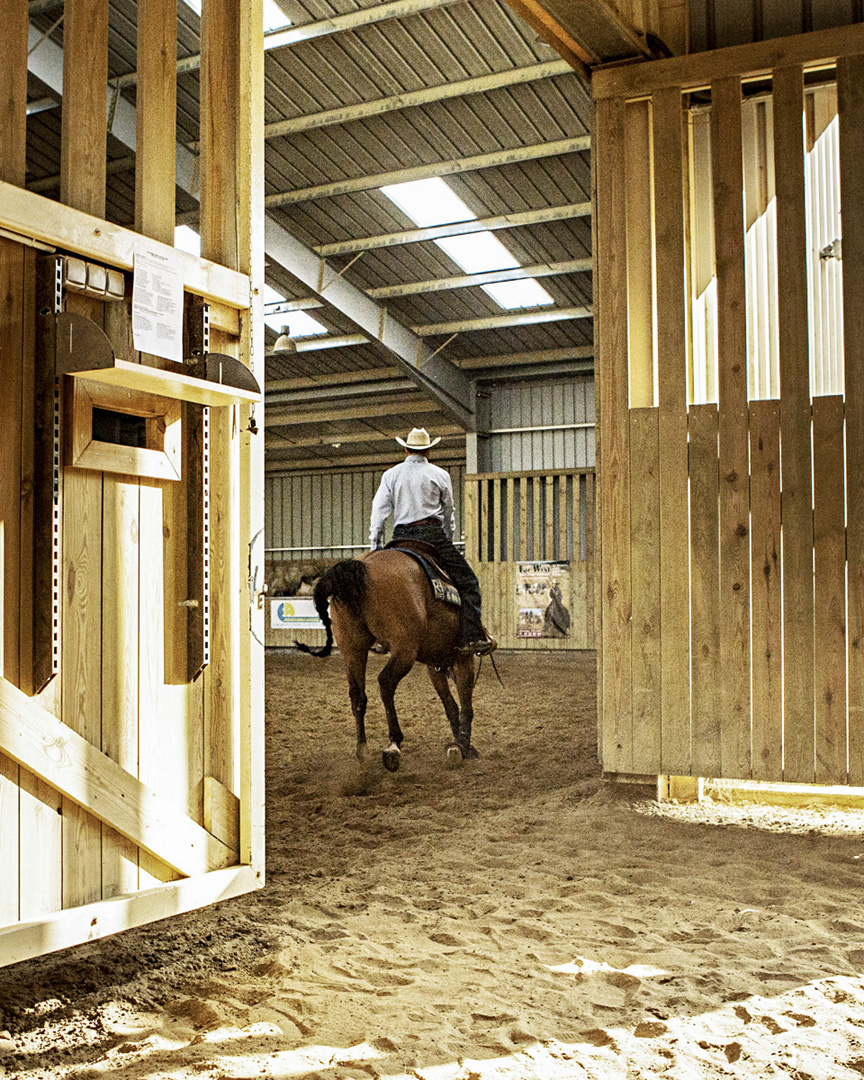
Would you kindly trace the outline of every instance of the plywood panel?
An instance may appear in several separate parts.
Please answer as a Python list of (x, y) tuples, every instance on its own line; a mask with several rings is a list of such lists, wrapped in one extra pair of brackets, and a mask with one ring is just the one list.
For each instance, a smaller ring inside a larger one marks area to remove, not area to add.
[(864, 293), (864, 172), (861, 168), (864, 150), (864, 55), (839, 61), (837, 68), (840, 148), (841, 204), (843, 219), (843, 318), (844, 332), (847, 466), (846, 477), (848, 572), (848, 638), (849, 784), (864, 785), (864, 304), (860, 301)]
[(743, 198), (743, 176), (740, 79), (733, 77), (712, 83), (711, 147), (714, 205), (714, 241), (717, 282), (717, 305), (720, 492), (719, 513), (720, 575), (720, 611), (721, 763), (723, 776), (745, 778), (750, 776), (750, 604), (747, 362)]
[(600, 345), (598, 354), (601, 439), (600, 475), (602, 568), (602, 657), (600, 661), (600, 690), (604, 719), (601, 754), (604, 770), (623, 772), (632, 771), (631, 611), (632, 603), (629, 545), (631, 531), (630, 514), (627, 333), (625, 204), (623, 104), (615, 99), (596, 103), (593, 128), (596, 181), (595, 212), (599, 276), (596, 315)]
[[(656, 92), (653, 100), (654, 190), (664, 193), (655, 206), (658, 281), (664, 283), (657, 296), (660, 472), (660, 559), (662, 619), (660, 628), (663, 676), (661, 688), (663, 771), (683, 775), (690, 772), (689, 629), (689, 587), (688, 583), (686, 337), (684, 273), (684, 156), (682, 98), (677, 86)], [(638, 760), (634, 761), (637, 771), (643, 771)]]
[(661, 772), (661, 689), (663, 677), (661, 656), (660, 521), (660, 477), (659, 410), (652, 408), (630, 410), (630, 463), (631, 516), (632, 630), (633, 758), (640, 772)]
[(749, 406), (752, 577), (751, 588), (752, 620), (752, 779), (779, 782), (783, 778), (782, 677), (782, 611), (780, 489), (780, 407), (778, 401), (756, 401)]
[(719, 494), (718, 415), (716, 405), (691, 406), (689, 413), (690, 539), (692, 667), (692, 771), (697, 776), (721, 776), (721, 708), (718, 695), (720, 658)]
[(784, 726), (785, 780), (793, 782), (812, 782), (814, 777), (813, 692), (814, 613), (812, 555), (811, 449), (805, 225), (803, 122), (803, 70), (796, 66), (774, 72), (774, 149), (775, 173), (777, 196), (777, 247), (779, 314), (780, 397), (783, 546), (784, 640)]
[(847, 779), (846, 712), (846, 640), (844, 462), (844, 406), (842, 396), (813, 398), (813, 434), (815, 593), (819, 600), (815, 607), (814, 701), (815, 715), (815, 780), (823, 784), (845, 784)]

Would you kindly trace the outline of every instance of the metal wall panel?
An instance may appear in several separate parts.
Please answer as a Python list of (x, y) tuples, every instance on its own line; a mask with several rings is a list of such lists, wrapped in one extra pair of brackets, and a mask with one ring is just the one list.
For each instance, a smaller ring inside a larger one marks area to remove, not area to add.
[[(367, 548), (371, 504), (384, 469), (374, 471), (311, 473), (267, 477), (265, 488), (265, 540), (268, 556), (275, 559), (293, 560), (317, 558), (350, 557)], [(461, 541), (463, 529), (463, 492), (465, 471), (462, 465), (448, 468), (452, 480), (456, 510), (456, 541)]]
[(509, 385), (492, 388), (490, 403), (491, 430), (490, 447), (490, 465), (493, 472), (515, 472), (594, 467), (595, 462), (594, 413), (594, 383), (593, 376), (525, 385)]

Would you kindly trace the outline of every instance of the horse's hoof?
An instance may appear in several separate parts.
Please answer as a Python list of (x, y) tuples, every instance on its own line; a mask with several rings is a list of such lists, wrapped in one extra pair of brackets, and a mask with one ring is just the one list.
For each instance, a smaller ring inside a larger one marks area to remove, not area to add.
[(461, 765), (463, 758), (462, 748), (456, 743), (452, 743), (446, 747), (446, 764), (449, 769), (454, 769)]
[(469, 746), (467, 750), (462, 751), (464, 760), (478, 760), (480, 756), (478, 751), (472, 746)]
[(400, 766), (401, 754), (400, 749), (391, 747), (382, 752), (382, 758), (385, 769), (391, 772), (397, 772)]

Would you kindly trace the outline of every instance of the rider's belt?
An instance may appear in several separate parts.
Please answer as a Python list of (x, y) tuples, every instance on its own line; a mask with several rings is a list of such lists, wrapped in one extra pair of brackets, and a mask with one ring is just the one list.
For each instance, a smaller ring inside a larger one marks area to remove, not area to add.
[(442, 524), (441, 520), (436, 517), (428, 517), (421, 519), (406, 524), (413, 525), (430, 525), (441, 526)]

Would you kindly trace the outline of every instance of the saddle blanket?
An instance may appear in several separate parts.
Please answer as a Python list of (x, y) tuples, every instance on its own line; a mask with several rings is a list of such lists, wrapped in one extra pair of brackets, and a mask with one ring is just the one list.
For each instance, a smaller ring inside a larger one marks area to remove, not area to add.
[(420, 565), (426, 574), (432, 588), (435, 598), (456, 607), (461, 607), (461, 598), (457, 588), (452, 583), (444, 581), (439, 575), (438, 569), (428, 560), (416, 552), (396, 545), (391, 542), (386, 547), (391, 550), (397, 550), (408, 555)]

